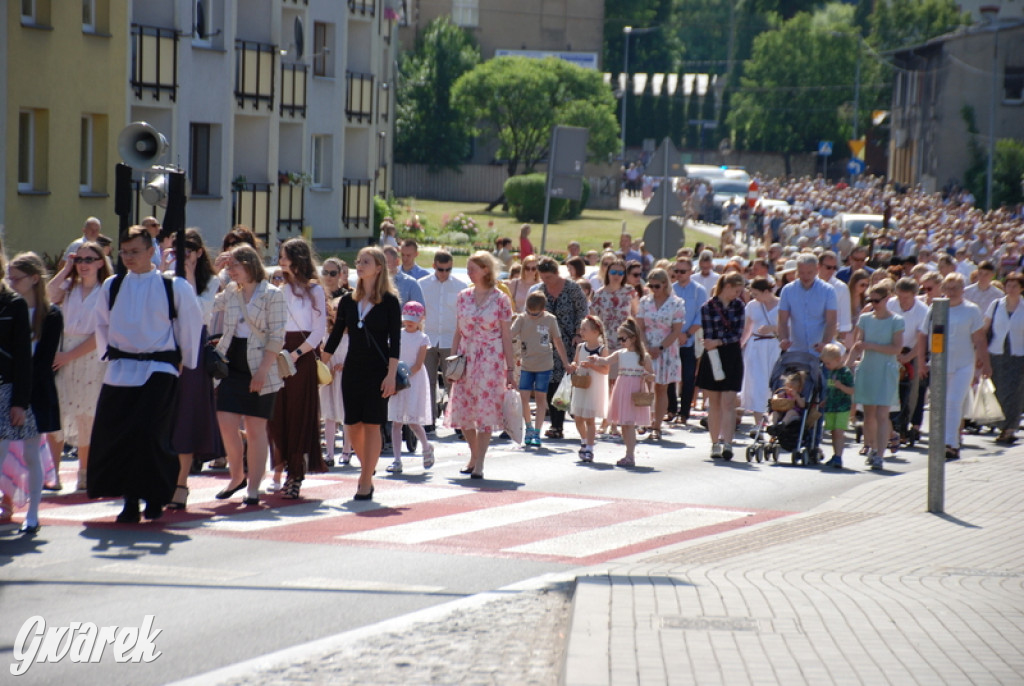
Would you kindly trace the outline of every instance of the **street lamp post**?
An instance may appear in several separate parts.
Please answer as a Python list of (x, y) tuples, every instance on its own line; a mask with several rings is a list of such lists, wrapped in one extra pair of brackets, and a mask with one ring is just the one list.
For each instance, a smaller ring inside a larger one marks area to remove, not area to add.
[(638, 35), (654, 32), (658, 28), (649, 28), (635, 29), (631, 26), (626, 26), (623, 28), (624, 38), (624, 62), (623, 73), (624, 75), (621, 108), (621, 136), (622, 160), (624, 165), (626, 162), (626, 131), (627, 109), (627, 98), (630, 87), (629, 70), (629, 48), (630, 36), (634, 33)]

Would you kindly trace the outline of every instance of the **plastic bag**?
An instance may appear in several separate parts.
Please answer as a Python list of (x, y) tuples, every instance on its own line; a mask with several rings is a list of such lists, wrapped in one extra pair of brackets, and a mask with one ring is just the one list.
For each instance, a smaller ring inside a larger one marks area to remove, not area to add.
[(524, 430), (521, 398), (519, 392), (513, 389), (506, 389), (504, 394), (502, 406), (503, 424), (505, 430), (514, 442), (522, 444), (524, 436)]
[(1005, 416), (995, 394), (995, 388), (991, 378), (983, 378), (977, 385), (972, 401), (968, 418), (978, 425), (993, 425), (1005, 421)]
[(570, 406), (572, 391), (571, 379), (569, 374), (564, 374), (551, 401), (552, 406), (561, 411), (567, 411)]

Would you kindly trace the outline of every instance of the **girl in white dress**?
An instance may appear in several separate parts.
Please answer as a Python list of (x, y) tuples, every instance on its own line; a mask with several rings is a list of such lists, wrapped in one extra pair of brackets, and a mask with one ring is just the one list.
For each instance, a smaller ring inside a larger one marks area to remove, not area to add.
[(582, 462), (593, 462), (596, 430), (596, 418), (606, 418), (608, 401), (608, 374), (611, 364), (601, 364), (596, 362), (588, 368), (581, 367), (583, 361), (607, 356), (608, 350), (604, 343), (604, 329), (600, 319), (593, 315), (587, 315), (580, 324), (579, 333), (583, 341), (577, 348), (574, 361), (578, 369), (575, 373), (590, 376), (590, 385), (586, 388), (574, 388), (570, 407), (570, 411), (575, 421), (581, 440), (578, 459)]
[(778, 308), (779, 299), (772, 291), (772, 282), (764, 278), (756, 278), (751, 284), (752, 299), (746, 306), (745, 326), (741, 341), (743, 347), (744, 373), (740, 397), (740, 408), (753, 413), (755, 424), (758, 428), (771, 396), (770, 377), (781, 351), (777, 334)]
[(392, 474), (401, 474), (403, 470), (401, 455), (402, 449), (402, 427), (407, 423), (423, 447), (423, 468), (428, 469), (434, 465), (434, 448), (428, 441), (423, 425), (429, 424), (432, 420), (429, 386), (430, 381), (424, 365), (426, 353), (430, 346), (430, 339), (422, 330), (425, 310), (421, 302), (409, 301), (403, 306), (402, 313), (403, 328), (400, 345), (400, 360), (409, 366), (410, 386), (390, 397), (388, 404), (388, 420), (392, 423), (391, 434), (395, 461), (385, 469)]
[[(96, 352), (95, 329), (96, 325), (95, 312), (103, 281), (111, 275), (111, 269), (102, 249), (97, 243), (85, 242), (68, 259), (64, 267), (46, 286), (49, 299), (61, 308), (64, 319), (64, 331), (60, 350), (53, 359), (65, 442), (78, 447), (79, 466), (76, 490), (85, 490), (93, 420), (106, 366)], [(54, 453), (55, 469), (59, 472), (60, 453)]]

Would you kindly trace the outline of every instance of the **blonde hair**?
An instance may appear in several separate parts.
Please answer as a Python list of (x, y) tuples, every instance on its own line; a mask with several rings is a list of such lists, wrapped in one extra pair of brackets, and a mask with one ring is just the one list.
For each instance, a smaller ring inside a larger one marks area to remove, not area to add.
[(626, 333), (632, 340), (634, 349), (640, 358), (641, 363), (646, 360), (647, 354), (646, 347), (643, 339), (639, 333), (639, 328), (634, 317), (628, 317), (619, 327), (617, 331)]
[(384, 294), (389, 293), (393, 295), (397, 295), (393, 286), (383, 250), (375, 246), (369, 246), (361, 249), (357, 256), (357, 260), (365, 254), (371, 257), (380, 268), (373, 285), (372, 292), (366, 292), (362, 278), (357, 279), (357, 283), (353, 298), (357, 303), (367, 297), (372, 304), (379, 304)]
[(830, 359), (839, 360), (842, 358), (842, 351), (840, 347), (833, 343), (831, 343), (824, 346), (820, 354), (820, 360)]
[(481, 250), (476, 252), (467, 260), (486, 270), (484, 281), (484, 285), (488, 288), (492, 288), (496, 286), (498, 269), (496, 259), (487, 251)]
[(33, 287), (35, 299), (35, 306), (31, 324), (32, 332), (32, 340), (38, 341), (41, 336), (43, 325), (50, 308), (50, 304), (46, 291), (46, 280), (48, 273), (45, 265), (41, 258), (33, 252), (25, 252), (15, 256), (9, 265), (9, 269), (17, 269), (29, 277), (36, 276), (37, 280)]

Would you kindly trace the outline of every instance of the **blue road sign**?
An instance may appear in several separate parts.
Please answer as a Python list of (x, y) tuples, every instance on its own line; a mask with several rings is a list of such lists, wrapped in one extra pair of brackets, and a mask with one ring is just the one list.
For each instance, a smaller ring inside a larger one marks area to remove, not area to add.
[(851, 158), (848, 162), (846, 166), (848, 173), (852, 175), (858, 175), (863, 173), (866, 167), (865, 162), (859, 159)]
[(820, 141), (818, 145), (818, 156), (831, 156), (833, 152), (833, 143), (830, 141)]

